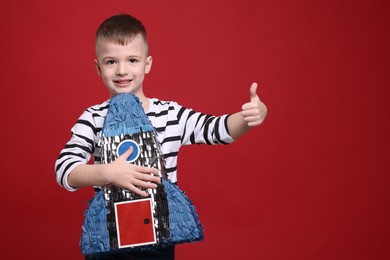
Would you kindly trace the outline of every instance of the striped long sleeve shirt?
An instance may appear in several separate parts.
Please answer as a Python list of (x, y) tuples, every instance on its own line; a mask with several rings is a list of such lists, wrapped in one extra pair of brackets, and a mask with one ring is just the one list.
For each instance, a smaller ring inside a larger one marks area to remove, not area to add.
[[(227, 144), (234, 141), (228, 132), (227, 125), (227, 119), (229, 115), (224, 115), (219, 117), (193, 111), (192, 109), (186, 108), (172, 101), (161, 101), (153, 97), (150, 101), (149, 111), (147, 115), (157, 132), (157, 139), (161, 145), (161, 149), (165, 162), (165, 168), (169, 178), (173, 183), (177, 182), (177, 162), (179, 150), (182, 145), (197, 144)], [(98, 145), (99, 138), (108, 109), (110, 100), (97, 105), (93, 106), (85, 110), (71, 130), (72, 134), (71, 138), (67, 143), (61, 152), (55, 164), (56, 178), (58, 184), (70, 191), (74, 191), (78, 189), (71, 186), (67, 183), (67, 178), (70, 173), (77, 165), (88, 163), (93, 155), (93, 159), (94, 164), (100, 164), (100, 149)]]

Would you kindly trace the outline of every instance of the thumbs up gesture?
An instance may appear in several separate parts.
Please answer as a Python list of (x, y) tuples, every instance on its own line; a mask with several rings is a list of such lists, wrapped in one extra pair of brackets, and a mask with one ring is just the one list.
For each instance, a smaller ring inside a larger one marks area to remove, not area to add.
[(252, 84), (250, 88), (250, 101), (242, 106), (242, 109), (241, 114), (249, 127), (252, 127), (260, 125), (264, 120), (267, 114), (267, 109), (266, 105), (262, 102), (261, 101), (257, 94), (257, 87), (258, 87), (257, 83), (252, 83)]

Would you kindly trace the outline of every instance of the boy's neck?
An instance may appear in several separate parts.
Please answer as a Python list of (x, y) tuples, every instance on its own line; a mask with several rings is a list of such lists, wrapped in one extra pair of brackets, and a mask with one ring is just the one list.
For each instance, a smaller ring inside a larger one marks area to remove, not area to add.
[(141, 88), (134, 92), (134, 93), (139, 99), (142, 104), (142, 106), (146, 114), (149, 110), (149, 100), (145, 95), (142, 89), (142, 86)]
[(147, 97), (143, 96), (142, 99), (140, 96), (139, 98), (142, 103), (142, 106), (146, 114), (147, 113), (149, 112), (149, 99)]
[(141, 90), (136, 92), (137, 93), (134, 93), (139, 99), (142, 104), (142, 106), (146, 114), (149, 110), (149, 100), (144, 94), (142, 90), (141, 88)]

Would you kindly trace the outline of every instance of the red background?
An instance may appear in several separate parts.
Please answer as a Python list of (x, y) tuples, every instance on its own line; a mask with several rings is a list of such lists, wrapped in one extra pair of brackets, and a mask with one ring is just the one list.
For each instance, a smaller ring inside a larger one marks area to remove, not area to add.
[(91, 188), (69, 193), (55, 183), (54, 162), (69, 136), (70, 129), (85, 108), (107, 99), (108, 94), (94, 68), (94, 32), (103, 19), (119, 12), (128, 12), (141, 19), (147, 27), (154, 62), (151, 74), (147, 76), (144, 86), (147, 96), (176, 100), (181, 104), (204, 112), (216, 114), (235, 112), (249, 99), (249, 88), (252, 81), (259, 82), (258, 94), (269, 108), (268, 117), (262, 126), (252, 130), (240, 140), (229, 146), (193, 146), (183, 148), (179, 164), (179, 183), (196, 204), (205, 229), (205, 242), (178, 246), (176, 259), (390, 259), (389, 190), (389, 93), (389, 3), (380, 0), (354, 1), (267, 0), (238, 1), (206, 0), (188, 1), (175, 0), (155, 1), (147, 0), (19, 1), (2, 1), (0, 5), (1, 53), (0, 72), (2, 92), (1, 155), (1, 187), (2, 259), (20, 259), (30, 257), (40, 259), (82, 259), (78, 245), (85, 203), (92, 195)]

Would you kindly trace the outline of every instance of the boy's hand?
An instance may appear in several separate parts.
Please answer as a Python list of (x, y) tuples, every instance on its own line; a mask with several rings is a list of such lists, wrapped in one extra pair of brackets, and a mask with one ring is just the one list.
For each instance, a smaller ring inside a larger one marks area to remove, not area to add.
[(131, 155), (133, 151), (133, 147), (131, 147), (113, 162), (107, 165), (110, 166), (107, 172), (109, 176), (109, 183), (121, 188), (129, 190), (141, 196), (147, 197), (148, 193), (140, 189), (141, 188), (145, 189), (157, 187), (156, 183), (160, 183), (160, 177), (154, 176), (152, 175), (160, 173), (157, 169), (130, 164), (127, 162), (127, 158)]
[(258, 84), (253, 82), (250, 88), (250, 102), (247, 103), (242, 106), (242, 109), (241, 114), (249, 127), (252, 127), (260, 125), (264, 120), (267, 114), (267, 109), (266, 105), (262, 102), (261, 101), (256, 92)]

